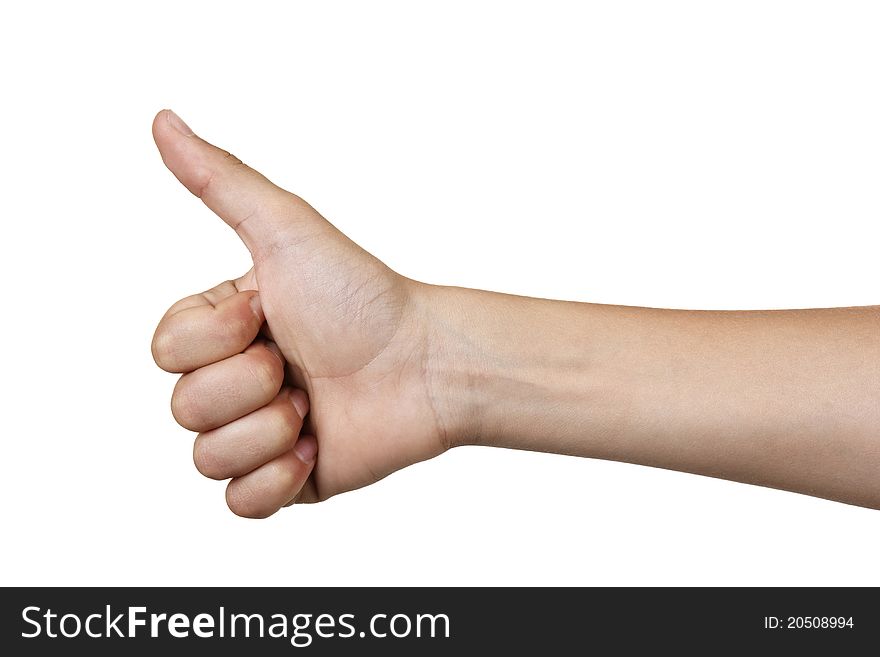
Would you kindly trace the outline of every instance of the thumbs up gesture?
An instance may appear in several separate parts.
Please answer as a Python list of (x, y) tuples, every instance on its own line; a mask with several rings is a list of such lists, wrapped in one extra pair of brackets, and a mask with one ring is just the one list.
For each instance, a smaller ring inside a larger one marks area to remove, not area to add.
[(230, 479), (226, 497), (232, 512), (247, 517), (266, 517), (292, 502), (314, 502), (369, 484), (406, 465), (438, 455), (448, 447), (451, 434), (435, 371), (438, 348), (427, 308), (431, 287), (405, 278), (353, 243), (302, 199), (282, 189), (232, 155), (199, 138), (175, 113), (164, 109), (153, 121), (153, 135), (163, 160), (175, 177), (236, 232), (251, 253), (254, 267), (240, 277), (176, 302), (159, 322), (151, 349), (159, 367), (182, 374), (172, 396), (172, 414), (181, 425), (197, 433), (193, 458), (199, 471), (212, 479)]

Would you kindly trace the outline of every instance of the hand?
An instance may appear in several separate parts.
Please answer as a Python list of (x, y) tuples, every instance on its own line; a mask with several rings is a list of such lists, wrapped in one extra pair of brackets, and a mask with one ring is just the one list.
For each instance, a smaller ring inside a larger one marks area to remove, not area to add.
[(263, 517), (292, 501), (313, 502), (371, 483), (394, 471), (465, 442), (632, 462), (755, 483), (880, 508), (877, 383), (880, 379), (880, 307), (777, 311), (706, 312), (634, 308), (524, 298), (481, 291), (423, 285), (400, 276), (347, 239), (301, 199), (278, 188), (233, 157), (196, 137), (175, 115), (163, 111), (154, 122), (154, 135), (165, 162), (180, 181), (237, 231), (253, 256), (254, 268), (239, 279), (177, 303), (160, 323), (152, 346), (157, 363), (169, 371), (186, 372), (176, 387), (171, 406), (180, 424), (200, 432), (195, 448), (196, 465), (207, 476), (232, 479), (226, 494), (231, 508), (242, 516)]
[(153, 122), (153, 135), (165, 164), (184, 185), (236, 231), (252, 254), (254, 267), (240, 278), (176, 303), (161, 321), (153, 340), (153, 354), (158, 365), (169, 372), (183, 372), (172, 397), (172, 413), (182, 426), (198, 432), (193, 458), (200, 472), (214, 479), (233, 478), (227, 489), (227, 503), (236, 514), (262, 518), (293, 502), (314, 502), (375, 482), (401, 467), (438, 455), (449, 446), (448, 433), (436, 409), (430, 371), (430, 333), (420, 301), (422, 285), (400, 276), (345, 237), (302, 199), (279, 188), (229, 154), (200, 139), (171, 111), (162, 111)]

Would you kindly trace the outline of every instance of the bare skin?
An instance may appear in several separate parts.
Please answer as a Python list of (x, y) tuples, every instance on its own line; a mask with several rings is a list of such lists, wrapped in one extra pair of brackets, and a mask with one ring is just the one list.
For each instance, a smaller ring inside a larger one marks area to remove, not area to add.
[(193, 453), (198, 470), (213, 479), (230, 479), (226, 500), (235, 514), (263, 518), (293, 502), (316, 502), (372, 483), (397, 470), (458, 445), (479, 444), (627, 461), (781, 488), (880, 509), (880, 307), (807, 310), (720, 312), (663, 310), (551, 301), (423, 284), (401, 276), (348, 239), (300, 198), (279, 188), (229, 154), (200, 139), (170, 111), (162, 111), (153, 122), (153, 134), (165, 163), (180, 181), (238, 233), (252, 255), (254, 267), (240, 277), (176, 303), (161, 320), (153, 341), (153, 356), (162, 369), (182, 374), (172, 398), (172, 411), (179, 424), (198, 432)]

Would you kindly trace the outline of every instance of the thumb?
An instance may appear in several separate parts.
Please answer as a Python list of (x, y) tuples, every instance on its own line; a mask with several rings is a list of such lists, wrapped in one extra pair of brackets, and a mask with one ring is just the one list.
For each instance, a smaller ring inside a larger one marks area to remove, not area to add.
[(264, 253), (290, 239), (290, 233), (299, 222), (321, 220), (320, 215), (302, 199), (278, 187), (258, 172), (245, 165), (233, 155), (201, 139), (171, 110), (161, 110), (155, 118), (152, 127), (153, 136), (165, 164), (183, 185), (237, 232), (239, 236), (254, 256)]

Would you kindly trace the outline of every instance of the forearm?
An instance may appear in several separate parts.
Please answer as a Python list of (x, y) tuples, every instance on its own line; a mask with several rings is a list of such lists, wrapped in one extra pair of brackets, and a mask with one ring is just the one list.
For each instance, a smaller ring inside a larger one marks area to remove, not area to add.
[(550, 301), (453, 288), (430, 288), (433, 327), (430, 366), (438, 409), (452, 444), (475, 443), (633, 462), (793, 490), (867, 506), (880, 507), (880, 307), (808, 310), (727, 312), (663, 310)]

